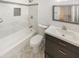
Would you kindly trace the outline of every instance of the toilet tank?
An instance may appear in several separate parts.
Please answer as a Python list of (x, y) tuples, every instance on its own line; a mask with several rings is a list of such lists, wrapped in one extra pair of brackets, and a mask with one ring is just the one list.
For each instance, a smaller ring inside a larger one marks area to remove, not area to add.
[(38, 32), (40, 35), (44, 35), (45, 30), (49, 27), (46, 25), (39, 24), (38, 27)]

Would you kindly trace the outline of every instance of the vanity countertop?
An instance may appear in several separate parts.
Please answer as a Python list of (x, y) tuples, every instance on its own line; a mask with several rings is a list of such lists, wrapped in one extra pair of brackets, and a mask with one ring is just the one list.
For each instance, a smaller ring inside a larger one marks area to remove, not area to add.
[[(79, 36), (79, 33), (73, 31), (74, 33), (76, 33), (76, 37), (73, 38), (65, 38), (65, 37), (56, 33), (56, 29), (53, 28), (53, 25), (48, 28), (48, 29), (45, 31), (45, 33), (55, 37), (66, 42), (68, 42), (68, 43), (72, 44), (78, 47), (79, 47), (79, 37), (78, 37)], [(77, 37), (77, 38), (76, 37)]]

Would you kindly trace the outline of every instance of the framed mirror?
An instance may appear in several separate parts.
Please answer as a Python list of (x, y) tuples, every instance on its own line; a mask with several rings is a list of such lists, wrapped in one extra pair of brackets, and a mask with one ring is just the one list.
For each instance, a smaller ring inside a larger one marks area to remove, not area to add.
[(53, 6), (53, 20), (57, 21), (66, 22), (70, 23), (79, 24), (79, 6), (75, 5), (66, 5), (60, 6), (56, 5), (58, 6)]

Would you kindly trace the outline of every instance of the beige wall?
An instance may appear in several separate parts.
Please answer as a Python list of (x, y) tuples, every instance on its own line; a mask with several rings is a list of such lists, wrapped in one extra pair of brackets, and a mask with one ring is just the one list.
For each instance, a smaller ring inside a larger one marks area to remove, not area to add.
[(68, 5), (72, 4), (70, 5), (75, 4), (79, 4), (79, 0), (68, 0), (68, 2), (54, 2), (54, 0), (39, 0), (39, 5), (40, 3), (39, 7), (39, 11), (38, 14), (39, 12), (38, 16), (39, 14), (38, 19), (39, 23), (42, 24), (48, 25), (52, 24), (59, 27), (62, 27), (63, 24), (67, 26), (68, 28), (69, 29), (73, 29), (71, 30), (78, 31), (79, 33), (79, 25), (72, 24), (60, 22), (54, 21), (52, 19), (52, 6), (55, 5)]

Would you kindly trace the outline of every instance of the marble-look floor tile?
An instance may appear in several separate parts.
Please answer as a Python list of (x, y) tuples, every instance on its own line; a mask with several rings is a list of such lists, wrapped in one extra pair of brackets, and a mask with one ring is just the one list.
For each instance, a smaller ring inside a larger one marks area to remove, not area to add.
[(31, 48), (27, 48), (27, 49), (23, 51), (23, 55), (20, 57), (25, 58), (44, 58), (44, 49), (43, 49), (37, 53), (33, 53), (33, 52)]

